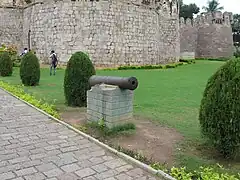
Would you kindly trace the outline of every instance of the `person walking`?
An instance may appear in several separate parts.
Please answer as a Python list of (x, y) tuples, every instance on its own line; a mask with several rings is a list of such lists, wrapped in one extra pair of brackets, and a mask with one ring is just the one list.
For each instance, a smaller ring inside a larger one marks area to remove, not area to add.
[(52, 69), (53, 71), (53, 75), (57, 74), (56, 73), (56, 69), (58, 62), (58, 60), (56, 54), (54, 50), (52, 50), (50, 54), (51, 61), (50, 70), (50, 77), (52, 74)]

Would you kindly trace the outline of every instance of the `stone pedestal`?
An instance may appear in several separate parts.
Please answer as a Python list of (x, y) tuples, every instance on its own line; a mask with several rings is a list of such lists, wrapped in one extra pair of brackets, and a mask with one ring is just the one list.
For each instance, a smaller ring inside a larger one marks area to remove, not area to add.
[(116, 86), (102, 84), (100, 85), (96, 85), (91, 88), (92, 89), (87, 92), (87, 110), (88, 120), (96, 122), (102, 119), (103, 119), (107, 127), (111, 128), (112, 127), (117, 125), (126, 123), (128, 121), (132, 118), (133, 114), (133, 91), (129, 90), (123, 90)]

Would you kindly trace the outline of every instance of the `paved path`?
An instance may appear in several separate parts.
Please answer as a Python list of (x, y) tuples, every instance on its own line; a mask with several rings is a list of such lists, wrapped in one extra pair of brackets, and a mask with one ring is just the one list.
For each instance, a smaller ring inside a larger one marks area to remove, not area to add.
[(50, 119), (36, 110), (28, 106), (24, 103), (4, 92), (0, 88), (0, 180), (12, 179), (17, 180), (43, 180), (47, 179), (52, 180), (93, 180), (97, 179), (106, 180), (128, 180), (132, 179), (143, 180), (152, 180), (156, 178), (145, 172), (141, 169), (133, 166), (103, 149), (99, 146), (93, 143), (66, 127)]

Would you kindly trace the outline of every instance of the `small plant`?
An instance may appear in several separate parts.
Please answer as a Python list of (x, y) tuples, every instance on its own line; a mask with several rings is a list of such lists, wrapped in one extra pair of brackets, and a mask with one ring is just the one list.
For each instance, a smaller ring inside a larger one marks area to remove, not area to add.
[(40, 78), (40, 66), (39, 61), (35, 54), (31, 53), (33, 52), (28, 52), (28, 53), (24, 55), (21, 61), (20, 70), (20, 77), (22, 81), (22, 84), (26, 86), (35, 86), (39, 84)]
[(81, 106), (86, 106), (87, 95), (87, 91), (91, 88), (88, 81), (91, 76), (96, 74), (95, 69), (90, 59), (89, 60), (89, 56), (82, 52), (75, 52), (77, 53), (73, 54), (69, 61), (68, 60), (66, 71), (65, 69), (64, 88), (64, 92), (67, 106), (78, 106), (83, 107)]
[(234, 51), (234, 55), (236, 58), (240, 58), (240, 50), (238, 48), (235, 53)]
[(194, 64), (195, 62), (195, 60), (191, 59), (180, 59), (179, 62), (190, 64)]
[(92, 128), (94, 128), (98, 130), (102, 135), (103, 136), (115, 136), (120, 134), (124, 134), (131, 133), (133, 131), (135, 131), (136, 127), (133, 123), (127, 123), (119, 125), (113, 126), (115, 127), (110, 128), (105, 125), (104, 119), (99, 120), (98, 122), (94, 122), (88, 123), (88, 127), (89, 126)]
[(11, 76), (13, 71), (13, 64), (10, 56), (8, 52), (4, 52), (0, 53), (0, 75), (4, 77), (7, 76)]
[(206, 88), (204, 92), (203, 97), (200, 108), (199, 119), (201, 127), (202, 134), (206, 136), (223, 156), (229, 158), (229, 157), (233, 158), (239, 151), (240, 145), (240, 62), (237, 58), (226, 62), (215, 74), (211, 76), (207, 83)]
[(150, 159), (149, 159), (145, 156), (140, 153), (137, 152), (129, 149), (124, 148), (120, 146), (109, 145), (113, 148), (114, 148), (120, 152), (121, 152), (128, 155), (129, 156), (139, 161), (149, 165), (154, 164), (153, 166), (157, 164), (155, 163)]
[(11, 60), (12, 60), (14, 68), (15, 67), (19, 67), (20, 61), (18, 60), (20, 60), (18, 55), (17, 54), (17, 47), (13, 45), (5, 46), (7, 45), (2, 45), (0, 48), (0, 54), (4, 52), (7, 52), (9, 55)]
[[(167, 164), (163, 164), (156, 162), (155, 162), (151, 159), (149, 159), (145, 156), (135, 151), (124, 148), (120, 146), (118, 146), (110, 145), (110, 146), (123, 153), (128, 155), (133, 158), (138, 160), (148, 165), (157, 170), (160, 170), (170, 175), (174, 178), (178, 180), (227, 180), (240, 180), (240, 174), (236, 175), (238, 176), (227, 174), (229, 173), (220, 173), (215, 170), (211, 167), (200, 167), (196, 170), (192, 172), (190, 172), (184, 167), (177, 167), (167, 168)], [(223, 171), (224, 169), (225, 168), (221, 167)]]
[(170, 174), (171, 176), (179, 180), (192, 180), (192, 178), (193, 174), (191, 172), (187, 173), (189, 172), (186, 172), (186, 168), (185, 167), (179, 168), (178, 168), (173, 167), (172, 169), (171, 167)]

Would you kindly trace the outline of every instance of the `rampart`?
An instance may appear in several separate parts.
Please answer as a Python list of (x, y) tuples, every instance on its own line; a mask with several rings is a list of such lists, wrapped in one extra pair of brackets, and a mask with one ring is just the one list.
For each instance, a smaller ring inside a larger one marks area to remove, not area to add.
[(23, 10), (19, 8), (16, 8), (14, 9), (10, 7), (8, 8), (1, 8), (0, 6), (0, 44), (12, 44), (16, 45), (19, 49), (22, 48), (22, 39), (23, 21), (22, 16)]
[(190, 57), (192, 56), (196, 58), (209, 58), (213, 59), (224, 58), (229, 58), (233, 56), (233, 40), (231, 24), (232, 18), (232, 13), (226, 12), (222, 13), (220, 12), (216, 12), (213, 14), (208, 14), (204, 13), (200, 15), (195, 19), (192, 20), (188, 19), (185, 22), (183, 18), (180, 18), (180, 30), (181, 54), (182, 58)]
[[(51, 50), (55, 50), (61, 62), (65, 63), (74, 51), (85, 51), (89, 53), (95, 65), (100, 66), (134, 65), (147, 64), (157, 64), (175, 62), (179, 60), (180, 48), (178, 8), (177, 1), (172, 1), (164, 0), (160, 1), (134, 0), (117, 0), (113, 1), (109, 0), (89, 1), (82, 0), (74, 2), (70, 1), (48, 1), (33, 4), (22, 8), (2, 8), (1, 17), (1, 27), (4, 31), (0, 38), (0, 42), (5, 43), (17, 44), (21, 49), (28, 46), (28, 33), (31, 29), (30, 37), (31, 47), (43, 61), (48, 61), (48, 57)], [(8, 24), (13, 18), (15, 23), (13, 24)], [(5, 34), (9, 34), (6, 40)]]
[[(97, 0), (80, 0), (76, 1), (64, 0), (36, 0), (30, 5), (23, 4), (23, 0), (15, 0), (15, 6), (11, 0), (4, 0), (0, 2), (0, 43), (17, 45), (19, 50), (29, 46), (33, 49), (41, 60), (45, 62), (49, 61), (49, 54), (52, 49), (56, 51), (60, 62), (66, 63), (72, 54), (77, 51), (84, 51), (89, 54), (94, 64), (98, 66), (140, 65), (149, 64), (159, 64), (179, 61), (179, 57), (184, 58), (230, 58), (233, 54), (233, 44), (232, 31), (230, 23), (232, 19), (232, 14), (227, 12), (223, 13), (219, 12), (212, 14), (203, 13), (193, 20), (188, 19), (185, 21), (178, 18), (179, 12), (177, 0)], [(28, 37), (29, 30), (32, 31)]]

